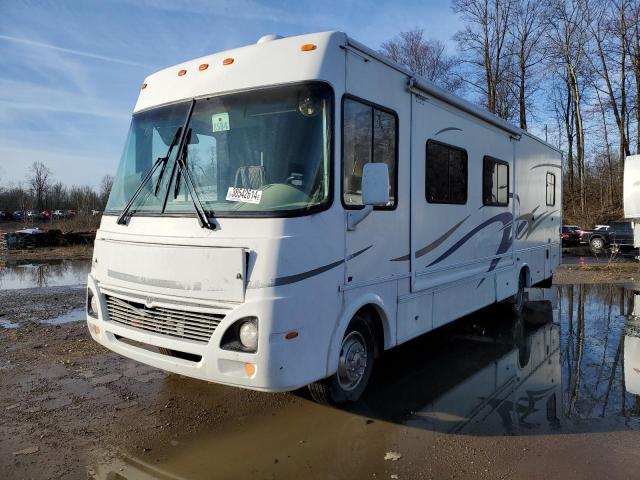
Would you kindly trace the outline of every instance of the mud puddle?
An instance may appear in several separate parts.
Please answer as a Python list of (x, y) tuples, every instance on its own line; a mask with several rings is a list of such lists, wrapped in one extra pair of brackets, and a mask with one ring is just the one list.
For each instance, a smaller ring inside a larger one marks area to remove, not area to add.
[(86, 278), (91, 266), (91, 261), (87, 259), (57, 259), (35, 260), (14, 260), (8, 259), (0, 261), (0, 290), (55, 287), (63, 286), (82, 285), (86, 284)]
[(17, 323), (10, 321), (12, 320), (4, 319), (0, 318), (0, 328), (10, 329), (14, 329), (19, 327), (20, 325)]
[(74, 322), (82, 321), (86, 320), (86, 312), (85, 308), (77, 308), (56, 317), (47, 319), (40, 322), (41, 324), (50, 325), (59, 325), (67, 323)]
[[(390, 351), (379, 361), (367, 392), (359, 404), (342, 410), (313, 404), (301, 391), (295, 400), (250, 414), (231, 413), (219, 424), (205, 432), (186, 435), (178, 429), (167, 432), (164, 440), (127, 448), (129, 453), (106, 463), (101, 449), (91, 451), (90, 477), (127, 479), (176, 478), (433, 478), (487, 478), (510, 477), (568, 478), (633, 476), (640, 466), (633, 446), (640, 438), (640, 327), (632, 313), (640, 313), (640, 290), (608, 285), (568, 285), (545, 291), (532, 291), (525, 313), (517, 319), (503, 306), (492, 307)], [(218, 403), (214, 394), (205, 401), (212, 407)]]

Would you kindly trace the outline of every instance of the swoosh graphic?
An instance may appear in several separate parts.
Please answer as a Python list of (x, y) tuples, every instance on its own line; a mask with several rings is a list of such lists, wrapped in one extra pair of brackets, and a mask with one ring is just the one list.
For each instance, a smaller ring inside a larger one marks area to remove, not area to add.
[[(431, 243), (420, 249), (416, 251), (416, 258), (420, 258), (433, 250), (443, 243), (447, 239), (471, 216), (469, 215), (463, 219), (442, 235)], [(410, 259), (410, 255), (409, 254), (390, 260), (391, 261), (404, 261)]]
[[(465, 244), (470, 239), (487, 226), (493, 223), (500, 222), (504, 226), (511, 222), (513, 218), (512, 214), (509, 212), (503, 212), (489, 219), (475, 227), (453, 245), (439, 257), (428, 265), (427, 268), (439, 263), (447, 258)], [(510, 235), (510, 230), (504, 228), (503, 232), (503, 236), (498, 250), (498, 254), (504, 248), (505, 238), (508, 239), (508, 243), (511, 244)], [(497, 264), (496, 260), (492, 261), (492, 266), (489, 271), (495, 268), (494, 262)]]
[(449, 131), (461, 131), (463, 130), (457, 127), (448, 127), (443, 129), (442, 129), (437, 132), (436, 132), (434, 136), (436, 136), (442, 133)]
[(557, 168), (561, 169), (561, 166), (556, 164), (548, 163), (542, 163), (544, 164), (539, 164), (532, 167), (529, 169), (532, 170), (537, 168), (548, 167)]
[(346, 257), (346, 260), (339, 260), (311, 270), (292, 275), (277, 278), (263, 283), (259, 282), (254, 283), (250, 281), (247, 288), (263, 288), (286, 285), (293, 283), (318, 275), (334, 268), (360, 255), (372, 247), (374, 245), (371, 245)]
[(539, 217), (533, 224), (531, 228), (527, 233), (527, 239), (533, 231), (545, 220), (553, 214), (557, 212), (559, 210), (553, 210), (555, 211), (546, 212)]

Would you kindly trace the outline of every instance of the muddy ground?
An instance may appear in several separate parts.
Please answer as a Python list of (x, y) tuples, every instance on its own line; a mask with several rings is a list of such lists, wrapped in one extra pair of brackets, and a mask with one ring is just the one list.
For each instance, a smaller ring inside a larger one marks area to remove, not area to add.
[[(291, 394), (267, 394), (221, 386), (166, 373), (123, 358), (92, 342), (84, 322), (45, 324), (83, 309), (86, 291), (80, 286), (0, 290), (0, 322), (11, 328), (0, 328), (0, 479), (171, 478), (401, 478), (636, 478), (640, 469), (638, 415), (610, 413), (563, 420), (561, 427), (549, 429), (477, 430), (471, 434), (442, 432), (413, 426), (405, 419), (429, 401), (422, 397), (422, 384), (431, 382), (433, 372), (445, 370), (469, 352), (468, 337), (473, 336), (481, 346), (505, 336), (501, 329), (513, 321), (504, 309), (497, 306), (406, 345), (385, 356), (380, 363), (382, 373), (375, 377), (363, 404), (341, 411), (312, 403), (302, 391)], [(636, 277), (637, 264), (615, 270), (597, 271), (587, 267), (563, 267), (556, 273), (566, 298), (573, 285), (595, 277), (594, 282), (627, 282)], [(478, 351), (479, 363), (488, 365), (502, 354), (494, 349)], [(617, 298), (617, 293), (592, 293), (594, 299)], [(493, 327), (495, 338), (486, 333), (485, 318)], [(622, 402), (639, 401), (622, 393)], [(463, 352), (454, 358), (447, 357), (454, 351)], [(416, 367), (419, 374), (404, 371)], [(621, 373), (613, 368), (612, 379)]]

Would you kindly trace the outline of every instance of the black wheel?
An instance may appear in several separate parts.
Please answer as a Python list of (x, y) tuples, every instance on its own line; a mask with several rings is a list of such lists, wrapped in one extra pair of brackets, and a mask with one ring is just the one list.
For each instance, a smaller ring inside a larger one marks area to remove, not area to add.
[(605, 247), (603, 238), (597, 237), (596, 237), (591, 239), (589, 243), (591, 252), (594, 254), (599, 254), (603, 252)]
[(311, 396), (316, 402), (331, 405), (357, 401), (365, 390), (373, 369), (375, 342), (374, 334), (367, 321), (362, 316), (356, 316), (351, 322), (342, 341), (337, 372), (330, 377), (313, 383), (308, 386)]
[(513, 329), (513, 341), (518, 350), (518, 362), (521, 369), (525, 368), (529, 363), (531, 355), (531, 336), (527, 335), (525, 323), (523, 317), (519, 316), (514, 322)]
[(525, 298), (525, 294), (524, 290), (526, 286), (526, 275), (524, 270), (520, 272), (518, 284), (518, 289), (516, 293), (512, 298), (511, 303), (512, 309), (514, 313), (519, 314), (522, 312), (524, 306)]

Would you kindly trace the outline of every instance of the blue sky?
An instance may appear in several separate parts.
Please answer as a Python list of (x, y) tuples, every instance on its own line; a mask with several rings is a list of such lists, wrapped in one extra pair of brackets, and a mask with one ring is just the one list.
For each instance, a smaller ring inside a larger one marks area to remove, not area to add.
[(132, 0), (38, 1), (0, 0), (0, 186), (24, 181), (28, 167), (33, 161), (42, 161), (51, 169), (55, 178), (69, 184), (97, 185), (104, 174), (115, 172), (140, 84), (149, 73), (191, 58), (255, 42), (262, 34), (275, 33), (287, 36), (317, 31), (342, 30), (371, 47), (378, 48), (380, 43), (401, 31), (418, 27), (424, 29), (427, 37), (443, 40), (453, 47), (451, 37), (460, 26), (447, 1), (430, 0), (382, 1), (344, 0), (284, 1), (234, 0)]

